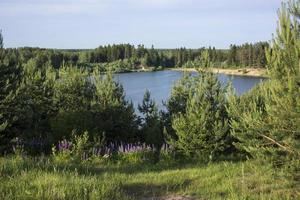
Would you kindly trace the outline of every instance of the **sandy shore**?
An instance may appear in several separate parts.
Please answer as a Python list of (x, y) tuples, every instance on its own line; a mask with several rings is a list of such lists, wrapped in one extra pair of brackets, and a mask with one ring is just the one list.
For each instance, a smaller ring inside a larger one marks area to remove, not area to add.
[[(219, 73), (231, 75), (246, 76), (264, 77), (267, 77), (266, 69), (256, 68), (248, 68), (232, 69), (214, 68), (212, 68), (213, 72), (215, 73)], [(173, 68), (170, 70), (181, 71), (195, 72), (198, 71), (194, 68)]]

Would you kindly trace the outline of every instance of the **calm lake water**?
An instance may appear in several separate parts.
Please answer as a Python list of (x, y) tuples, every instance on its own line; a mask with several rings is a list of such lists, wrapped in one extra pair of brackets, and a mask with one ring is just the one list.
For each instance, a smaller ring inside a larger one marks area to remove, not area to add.
[[(154, 99), (159, 106), (159, 108), (163, 108), (162, 102), (167, 100), (170, 95), (172, 87), (182, 76), (184, 72), (167, 70), (166, 71), (148, 72), (124, 73), (115, 75), (115, 80), (122, 84), (126, 93), (126, 97), (134, 103), (134, 107), (137, 108), (138, 103), (142, 102), (144, 94), (147, 88), (151, 93), (152, 98)], [(229, 80), (232, 80), (233, 87), (235, 88), (236, 92), (240, 95), (246, 92), (259, 83), (266, 79), (258, 77), (236, 76), (222, 74), (218, 74), (218, 78), (224, 86)], [(196, 75), (196, 72), (191, 73)]]

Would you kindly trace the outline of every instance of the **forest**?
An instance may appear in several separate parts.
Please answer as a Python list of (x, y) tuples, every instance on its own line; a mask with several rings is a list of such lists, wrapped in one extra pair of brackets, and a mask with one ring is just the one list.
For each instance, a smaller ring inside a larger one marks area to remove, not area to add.
[(158, 70), (166, 68), (192, 68), (199, 67), (204, 63), (201, 63), (201, 58), (207, 50), (212, 63), (212, 67), (227, 68), (245, 67), (266, 68), (266, 62), (265, 51), (268, 46), (268, 42), (260, 42), (255, 44), (231, 45), (229, 50), (220, 50), (213, 48), (188, 49), (184, 48), (174, 49), (154, 49), (154, 47), (148, 49), (141, 45), (136, 46), (128, 44), (125, 44), (102, 46), (92, 50), (73, 50), (47, 49), (26, 47), (13, 49), (11, 48), (3, 49), (3, 57), (9, 62), (25, 64), (32, 61), (36, 67), (41, 68), (46, 65), (49, 65), (56, 69), (57, 69), (65, 65), (73, 66), (90, 70), (96, 69), (105, 72), (109, 70), (113, 72), (126, 72), (142, 70), (146, 68), (150, 68), (154, 70)]
[[(254, 44), (232, 45), (229, 50), (219, 50), (214, 48), (188, 49), (147, 49), (143, 45), (135, 46), (127, 44), (104, 46), (91, 50), (64, 50), (31, 48), (27, 47), (14, 49), (4, 47), (5, 38), (0, 35), (0, 199), (140, 199), (175, 194), (186, 194), (188, 199), (299, 199), (300, 195), (300, 17), (299, 1), (290, 1), (289, 5), (284, 3), (278, 14), (279, 21), (276, 33), (271, 43), (262, 42)], [(132, 103), (126, 99), (123, 85), (113, 80), (114, 73), (138, 70), (144, 67), (153, 67), (157, 69), (176, 67), (195, 67), (198, 71), (196, 76), (185, 75), (173, 86), (170, 98), (164, 103), (165, 109), (159, 110), (149, 91), (145, 91), (144, 98), (137, 108), (141, 115), (137, 115)], [(223, 68), (236, 67), (248, 67), (267, 68), (269, 79), (241, 96), (236, 95), (230, 83), (224, 88), (210, 68), (218, 66)]]

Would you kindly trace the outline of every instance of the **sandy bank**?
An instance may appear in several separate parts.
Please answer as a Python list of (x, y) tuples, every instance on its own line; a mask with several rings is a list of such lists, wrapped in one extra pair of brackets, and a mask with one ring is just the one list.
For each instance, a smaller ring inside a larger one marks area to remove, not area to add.
[[(266, 69), (256, 68), (248, 68), (232, 69), (214, 68), (213, 67), (213, 72), (216, 73), (220, 73), (230, 75), (246, 76), (263, 77), (267, 77), (267, 71)], [(198, 71), (194, 68), (173, 68), (170, 70), (181, 71), (195, 72)]]

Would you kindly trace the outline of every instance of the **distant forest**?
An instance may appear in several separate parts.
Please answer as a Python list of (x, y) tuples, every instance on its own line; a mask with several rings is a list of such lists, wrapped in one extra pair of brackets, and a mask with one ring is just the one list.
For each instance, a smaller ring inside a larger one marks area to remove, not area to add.
[(41, 67), (47, 64), (52, 66), (55, 68), (59, 68), (64, 65), (92, 68), (98, 68), (102, 71), (107, 71), (108, 68), (115, 72), (121, 72), (141, 70), (150, 67), (155, 70), (165, 68), (184, 67), (189, 68), (202, 66), (201, 59), (203, 52), (208, 51), (213, 67), (224, 68), (241, 68), (246, 67), (265, 68), (266, 62), (265, 52), (269, 45), (267, 42), (258, 42), (260, 43), (251, 44), (247, 43), (242, 45), (231, 45), (229, 49), (224, 50), (214, 48), (214, 47), (194, 49), (181, 48), (177, 49), (163, 49), (147, 48), (143, 45), (136, 46), (128, 44), (124, 44), (101, 46), (95, 49), (85, 50), (76, 49), (70, 50), (49, 49), (26, 47), (14, 49), (15, 48), (7, 48), (3, 50), (8, 62), (15, 63), (26, 63), (29, 61), (34, 62), (37, 67)]

